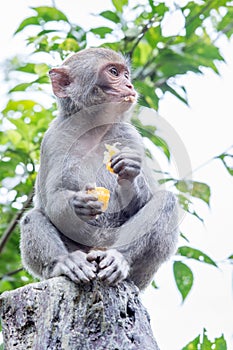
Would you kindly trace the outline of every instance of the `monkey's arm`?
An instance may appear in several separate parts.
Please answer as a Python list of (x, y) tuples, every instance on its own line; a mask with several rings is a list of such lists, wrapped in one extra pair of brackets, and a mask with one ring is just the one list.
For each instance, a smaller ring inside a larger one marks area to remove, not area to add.
[(75, 282), (87, 282), (94, 278), (96, 269), (95, 264), (87, 262), (86, 255), (87, 254), (78, 249), (72, 253), (69, 253), (60, 237), (59, 233), (46, 216), (38, 209), (33, 209), (26, 214), (21, 221), (21, 240), (20, 245), (22, 261), (25, 268), (34, 276), (40, 278), (48, 278), (63, 275), (65, 275)]
[[(82, 191), (75, 191), (63, 189), (64, 190), (55, 190), (54, 190), (47, 194), (47, 201), (44, 210), (55, 227), (66, 236), (75, 241), (88, 246), (98, 245), (98, 235), (95, 234), (100, 228), (89, 224), (89, 220), (93, 220), (98, 215), (102, 213), (102, 203), (98, 202), (97, 197), (92, 194), (88, 194), (85, 189)], [(91, 188), (88, 184), (85, 188)]]
[(112, 157), (111, 161), (111, 165), (113, 170), (116, 175), (117, 173), (118, 180), (117, 178), (118, 185), (116, 188), (115, 193), (117, 200), (120, 204), (121, 208), (121, 216), (126, 219), (130, 218), (142, 208), (149, 200), (152, 196), (152, 193), (147, 183), (145, 175), (143, 171), (142, 162), (142, 155), (136, 150), (127, 147)]
[(122, 180), (117, 186), (115, 195), (116, 195), (120, 204), (122, 209), (121, 208), (120, 216), (125, 219), (123, 222), (127, 220), (137, 213), (152, 197), (152, 193), (149, 188), (147, 184), (146, 180), (143, 174), (139, 174), (132, 183), (127, 180)]

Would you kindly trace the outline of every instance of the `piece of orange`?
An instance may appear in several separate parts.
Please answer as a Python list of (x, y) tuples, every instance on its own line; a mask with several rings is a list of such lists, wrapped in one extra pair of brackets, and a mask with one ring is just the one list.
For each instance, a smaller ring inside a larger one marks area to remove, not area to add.
[(117, 147), (117, 145), (121, 145), (119, 144), (121, 143), (117, 142), (112, 145), (106, 144), (105, 145), (106, 151), (104, 153), (104, 158), (103, 163), (107, 164), (106, 165), (106, 169), (112, 173), (114, 173), (114, 171), (111, 166), (111, 160), (112, 156), (116, 154), (120, 151)]
[(103, 187), (95, 187), (95, 189), (86, 191), (89, 194), (93, 194), (97, 196), (99, 202), (102, 202), (103, 204), (102, 210), (105, 211), (107, 210), (108, 205), (110, 197), (110, 191), (107, 189)]
[(114, 171), (112, 167), (111, 166), (111, 162), (110, 161), (106, 163), (106, 169), (112, 173), (114, 173)]

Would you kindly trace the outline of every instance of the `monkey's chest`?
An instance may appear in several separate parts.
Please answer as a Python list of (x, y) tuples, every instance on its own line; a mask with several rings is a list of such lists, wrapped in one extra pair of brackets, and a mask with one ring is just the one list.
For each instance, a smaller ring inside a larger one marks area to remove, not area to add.
[(65, 178), (68, 185), (69, 189), (77, 191), (83, 189), (88, 183), (95, 184), (98, 186), (102, 186), (112, 190), (116, 186), (117, 182), (117, 176), (109, 172), (106, 168), (106, 164), (103, 163), (103, 153), (99, 154), (100, 153), (94, 152), (88, 152), (80, 157), (81, 156), (75, 156), (75, 152), (64, 164), (64, 172), (63, 179)]
[(104, 157), (106, 150), (106, 144), (112, 145), (118, 141), (118, 139), (112, 135), (112, 130), (109, 130), (106, 134), (106, 130), (95, 128), (94, 129), (85, 133), (70, 144), (69, 148), (64, 157), (63, 168), (63, 178), (67, 179), (64, 183), (68, 184), (69, 189), (77, 191), (83, 189), (89, 183), (108, 188), (109, 190), (113, 190), (117, 184), (117, 176), (108, 171), (104, 162)]

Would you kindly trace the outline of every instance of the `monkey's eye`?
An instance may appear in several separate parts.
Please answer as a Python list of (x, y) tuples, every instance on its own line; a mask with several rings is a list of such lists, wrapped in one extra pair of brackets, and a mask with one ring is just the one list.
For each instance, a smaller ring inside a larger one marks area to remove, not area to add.
[(125, 78), (128, 79), (129, 79), (129, 73), (126, 71), (124, 74)]
[(119, 75), (119, 73), (116, 67), (111, 67), (109, 70), (112, 75), (117, 76)]

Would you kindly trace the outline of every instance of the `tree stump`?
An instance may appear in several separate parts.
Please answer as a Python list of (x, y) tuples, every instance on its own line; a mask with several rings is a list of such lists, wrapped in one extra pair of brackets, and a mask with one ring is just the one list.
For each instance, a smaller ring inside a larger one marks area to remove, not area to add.
[(0, 299), (0, 313), (2, 321), (3, 335), (5, 350), (22, 350), (29, 349), (42, 350), (46, 349), (55, 350), (154, 350), (159, 350), (151, 330), (149, 316), (141, 302), (138, 294), (138, 290), (133, 283), (126, 281), (114, 287), (109, 287), (98, 281), (81, 286), (76, 285), (64, 277), (58, 277), (41, 282), (28, 285), (13, 291), (3, 293)]

